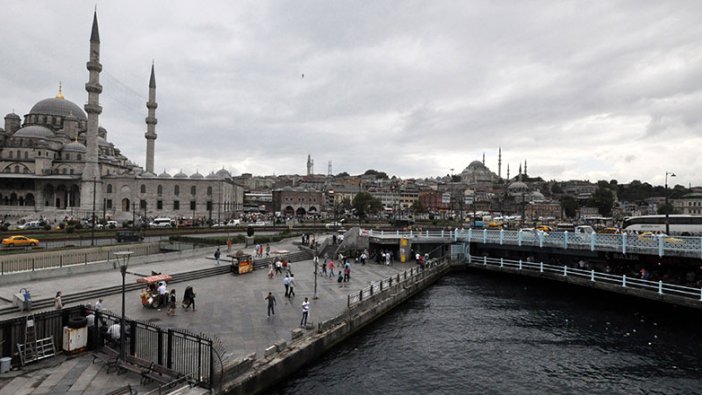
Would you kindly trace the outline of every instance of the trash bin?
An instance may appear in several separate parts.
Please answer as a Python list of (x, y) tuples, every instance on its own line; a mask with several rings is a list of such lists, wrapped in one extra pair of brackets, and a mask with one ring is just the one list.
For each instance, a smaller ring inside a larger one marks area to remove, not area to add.
[(10, 371), (11, 367), (11, 360), (13, 360), (9, 357), (3, 357), (1, 358), (0, 359), (0, 373), (6, 373)]

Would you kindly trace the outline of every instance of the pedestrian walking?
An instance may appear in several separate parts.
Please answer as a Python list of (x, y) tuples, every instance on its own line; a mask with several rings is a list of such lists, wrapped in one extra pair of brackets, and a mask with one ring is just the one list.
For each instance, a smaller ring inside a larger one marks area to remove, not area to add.
[(233, 242), (231, 238), (228, 238), (226, 243), (227, 247), (227, 252), (231, 252), (231, 250)]
[(290, 275), (289, 286), (289, 297), (293, 297), (295, 295), (294, 290), (294, 289), (296, 285), (294, 277), (294, 274), (291, 273)]
[(288, 261), (286, 261), (287, 265), (286, 264), (286, 269), (288, 274), (292, 274), (292, 262)]
[(191, 305), (192, 307), (194, 312), (196, 310), (195, 305), (195, 297), (196, 295), (191, 285), (187, 285), (187, 286), (184, 292), (183, 301), (182, 307), (186, 309), (187, 310)]
[(343, 274), (341, 270), (339, 270), (338, 274), (337, 281), (339, 285), (339, 287), (342, 287), (343, 285), (342, 283), (344, 278)]
[(272, 315), (270, 314), (275, 315), (275, 311), (274, 310), (276, 303), (277, 303), (275, 298), (272, 294), (272, 292), (269, 292), (268, 296), (263, 299), (268, 301), (267, 302), (267, 316), (269, 317)]
[(172, 316), (174, 316), (176, 312), (176, 302), (177, 304), (176, 297), (176, 291), (177, 290), (173, 289), (170, 291), (169, 302), (169, 306), (167, 311), (167, 315)]
[(326, 262), (323, 262), (322, 265), (322, 274), (323, 276), (327, 276), (327, 266)]
[(278, 258), (275, 262), (275, 271), (276, 275), (279, 274), (283, 275), (282, 274), (282, 262)]
[(306, 296), (302, 304), (302, 316), (300, 324), (300, 326), (306, 326), (309, 314), (310, 306), (310, 304), (307, 297)]
[(332, 278), (334, 277), (334, 267), (335, 269), (334, 261), (335, 260), (331, 259), (329, 261), (329, 277)]
[(100, 311), (102, 310), (103, 306), (103, 299), (101, 298), (99, 298), (97, 302), (95, 304), (95, 311), (101, 312)]
[(286, 274), (285, 278), (284, 278), (283, 282), (285, 289), (285, 297), (288, 297), (289, 295), (290, 279), (289, 275)]
[(270, 256), (270, 246), (267, 242), (265, 249), (265, 256), (268, 257)]
[(348, 266), (344, 268), (344, 276), (343, 281), (346, 282), (350, 281), (350, 266), (349, 268)]
[(217, 266), (220, 262), (220, 250), (218, 246), (214, 254), (214, 256)]
[(60, 310), (63, 308), (62, 297), (62, 292), (60, 291), (58, 291), (54, 299), (54, 307), (56, 310)]
[(273, 264), (269, 264), (268, 277), (270, 279), (272, 279), (274, 275), (274, 266)]

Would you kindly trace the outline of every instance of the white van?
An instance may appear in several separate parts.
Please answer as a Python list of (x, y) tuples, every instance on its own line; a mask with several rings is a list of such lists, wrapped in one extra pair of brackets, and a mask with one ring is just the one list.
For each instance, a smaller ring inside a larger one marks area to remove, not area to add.
[(171, 227), (172, 225), (172, 220), (169, 218), (156, 218), (148, 225), (151, 227)]

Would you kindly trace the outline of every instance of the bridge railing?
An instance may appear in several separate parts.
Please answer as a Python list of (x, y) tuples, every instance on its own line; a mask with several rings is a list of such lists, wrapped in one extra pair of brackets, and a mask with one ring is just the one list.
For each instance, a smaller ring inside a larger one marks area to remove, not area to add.
[(473, 256), (469, 255), (466, 258), (470, 264), (504, 268), (515, 271), (528, 271), (553, 274), (565, 277), (569, 276), (586, 280), (592, 282), (600, 282), (624, 288), (637, 289), (655, 293), (662, 295), (672, 295), (689, 299), (693, 299), (702, 302), (702, 288), (696, 288), (658, 281), (652, 281), (624, 275), (617, 275), (589, 270), (569, 267), (566, 265), (556, 265), (546, 264), (542, 262), (536, 262), (517, 260), (510, 260), (502, 258), (494, 258), (482, 256)]

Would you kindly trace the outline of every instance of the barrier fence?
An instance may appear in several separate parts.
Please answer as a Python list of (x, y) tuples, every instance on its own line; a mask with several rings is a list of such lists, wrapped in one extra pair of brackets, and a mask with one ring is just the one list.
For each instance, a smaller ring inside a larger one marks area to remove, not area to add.
[(586, 280), (595, 283), (603, 283), (623, 288), (636, 289), (658, 294), (675, 296), (702, 302), (702, 288), (696, 288), (658, 281), (652, 281), (624, 275), (617, 275), (590, 270), (569, 267), (565, 265), (553, 265), (540, 262), (534, 262), (519, 260), (512, 260), (501, 258), (492, 258), (484, 256), (477, 256), (467, 255), (466, 258), (469, 264), (496, 267), (516, 271), (528, 271), (542, 273), (548, 273), (564, 277), (573, 277)]

